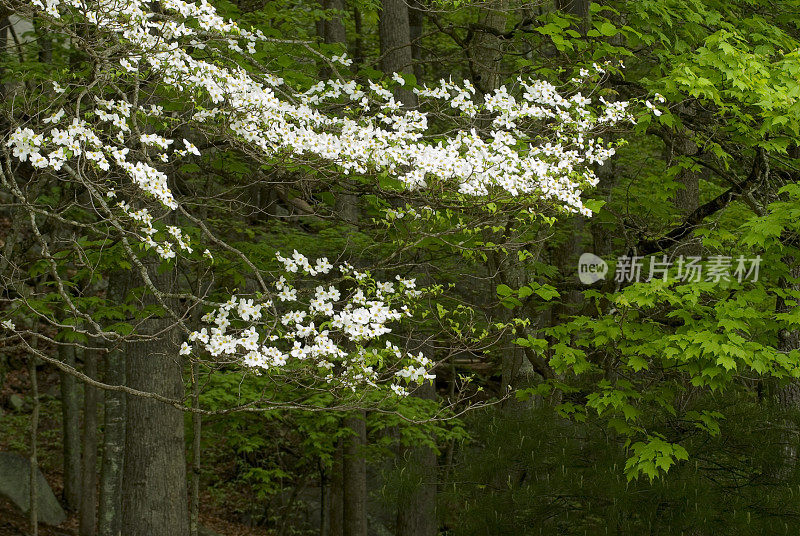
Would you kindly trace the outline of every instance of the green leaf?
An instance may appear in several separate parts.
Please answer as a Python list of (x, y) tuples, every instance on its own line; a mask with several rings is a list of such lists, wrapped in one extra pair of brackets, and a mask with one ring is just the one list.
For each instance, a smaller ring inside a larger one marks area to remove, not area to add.
[(505, 297), (510, 296), (513, 292), (513, 291), (509, 286), (504, 284), (499, 284), (496, 291), (498, 295), (498, 296)]

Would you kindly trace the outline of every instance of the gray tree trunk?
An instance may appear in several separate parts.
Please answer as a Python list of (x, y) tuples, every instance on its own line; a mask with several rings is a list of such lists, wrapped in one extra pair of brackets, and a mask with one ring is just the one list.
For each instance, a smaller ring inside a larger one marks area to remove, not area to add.
[[(119, 534), (121, 527), (121, 490), (124, 456), (125, 434), (125, 394), (115, 391), (105, 391), (104, 396), (105, 409), (104, 418), (103, 451), (100, 484), (100, 495), (98, 519), (98, 535), (103, 536), (115, 536)], [(122, 385), (125, 381), (125, 362), (124, 355), (121, 351), (115, 350), (107, 354), (105, 382), (114, 385)]]
[(367, 524), (366, 509), (367, 495), (366, 462), (363, 450), (366, 444), (366, 414), (363, 410), (345, 419), (344, 425), (355, 433), (347, 437), (344, 442), (343, 455), (343, 536), (367, 536)]
[[(411, 31), (409, 17), (409, 8), (406, 0), (383, 0), (379, 23), (379, 32), (381, 56), (381, 69), (385, 74), (398, 73), (413, 73), (413, 61), (411, 39)], [(412, 91), (405, 89), (400, 89), (395, 92), (395, 97), (407, 106), (414, 106), (418, 103), (416, 96)]]
[[(476, 34), (470, 56), (475, 85), (482, 96), (498, 88), (501, 81), (501, 61), (503, 54), (503, 42), (498, 36), (491, 32), (481, 31)], [(508, 0), (495, 0), (486, 4), (481, 20), (482, 25), (496, 32), (505, 32), (507, 21)]]
[(354, 70), (359, 71), (365, 60), (364, 45), (363, 26), (362, 13), (355, 1), (353, 4), (353, 17), (355, 30), (354, 49)]
[[(94, 536), (96, 529), (97, 491), (97, 407), (99, 396), (98, 390), (87, 384), (84, 388), (84, 408), (82, 468), (80, 506), (79, 519), (79, 536)], [(97, 352), (87, 349), (84, 353), (84, 372), (89, 378), (97, 379)]]
[(556, 0), (556, 8), (564, 12), (574, 16), (580, 20), (578, 30), (580, 33), (585, 35), (589, 28), (590, 16), (590, 8), (591, 0)]
[[(783, 421), (784, 431), (781, 435), (781, 449), (773, 463), (775, 464), (770, 473), (781, 482), (790, 482), (798, 464), (798, 430), (800, 426), (794, 417), (785, 417)], [(790, 415), (796, 415), (800, 405), (800, 383), (794, 381), (777, 389), (775, 398), (781, 412)], [(789, 328), (780, 329), (778, 336), (778, 349), (787, 353), (800, 347), (800, 330)], [(800, 278), (800, 265), (794, 257), (788, 256), (783, 259), (790, 268), (790, 278)], [(785, 299), (778, 297), (776, 305), (776, 313), (788, 313), (797, 307), (787, 303)], [(797, 290), (797, 286), (784, 279), (782, 282), (784, 286), (792, 290)]]
[[(67, 508), (73, 511), (78, 511), (80, 500), (80, 474), (81, 461), (80, 428), (79, 387), (74, 376), (60, 371), (60, 386), (63, 434), (63, 461), (64, 483), (63, 497)], [(75, 346), (63, 345), (59, 347), (59, 359), (64, 363), (75, 368)]]
[[(181, 411), (157, 401), (140, 397), (128, 397), (126, 408), (126, 429), (122, 500), (122, 533), (126, 536), (187, 536), (189, 532), (187, 481), (185, 464), (183, 415)], [(152, 340), (127, 344), (126, 378), (128, 386), (138, 390), (155, 393), (174, 399), (183, 399), (184, 388), (175, 330), (170, 328), (172, 322), (165, 318), (150, 318), (141, 323), (137, 332), (155, 336)], [(151, 267), (150, 276), (156, 286), (165, 291), (173, 290), (176, 282), (175, 270), (157, 275), (156, 267)], [(153, 304), (154, 300), (148, 292), (143, 305)]]
[(409, 35), (411, 46), (411, 53), (413, 64), (413, 71), (418, 83), (422, 83), (423, 79), (422, 50), (420, 41), (423, 36), (425, 15), (422, 9), (420, 2), (416, 0), (410, 0), (408, 16), (409, 20)]
[(343, 441), (339, 440), (334, 456), (334, 460), (329, 480), (327, 497), (328, 519), (327, 534), (323, 533), (323, 536), (344, 536), (344, 512), (343, 465)]
[[(122, 518), (121, 501), (121, 492), (125, 438), (125, 393), (107, 390), (104, 394), (104, 420), (103, 453), (100, 482), (100, 494), (98, 518), (98, 535), (103, 536), (116, 536), (120, 534)], [(121, 349), (112, 347), (106, 357), (105, 383), (113, 385), (125, 385), (125, 354)], [(123, 303), (126, 295), (126, 274), (116, 273), (110, 277), (108, 293), (113, 302)]]
[[(683, 168), (675, 179), (679, 186), (673, 198), (674, 206), (685, 216), (693, 212), (700, 205), (699, 182), (699, 174)], [(698, 149), (696, 144), (691, 139), (694, 133), (686, 129), (681, 135), (677, 135), (670, 139), (668, 149), (668, 166), (676, 158), (696, 154)], [(696, 239), (675, 249), (676, 254), (695, 256), (701, 254), (701, 243)], [(682, 104), (681, 111), (686, 114), (695, 115), (694, 110)]]
[[(318, 35), (325, 44), (341, 44), (346, 51), (346, 31), (340, 15), (338, 14), (328, 19), (318, 21), (316, 29)], [(340, 13), (345, 9), (344, 0), (321, 0), (321, 7), (327, 11), (336, 11)], [(320, 71), (320, 78), (325, 79), (330, 78), (333, 73), (326, 64)]]
[(37, 372), (36, 367), (36, 359), (32, 353), (29, 357), (29, 376), (33, 401), (33, 408), (30, 423), (30, 451), (29, 455), (30, 469), (29, 492), (29, 523), (33, 536), (38, 536), (38, 462), (37, 445), (38, 423), (40, 407)]
[[(435, 452), (429, 447), (419, 446), (406, 449), (401, 455), (401, 461), (404, 465), (404, 480), (408, 480), (411, 486), (403, 486), (398, 501), (396, 524), (396, 536), (436, 536), (438, 532), (436, 516), (437, 468), (437, 460)], [(414, 395), (426, 399), (435, 399), (436, 393), (434, 385), (427, 383), (415, 391)]]
[[(346, 31), (340, 15), (337, 15), (324, 22), (323, 36), (325, 43), (331, 44), (340, 43), (346, 45)], [(343, 0), (324, 0), (323, 5), (324, 9), (329, 10), (334, 10), (340, 13), (345, 10), (345, 5)]]
[[(192, 418), (192, 470), (190, 504), (190, 536), (197, 536), (199, 531), (199, 499), (201, 464), (201, 440), (202, 418), (200, 413), (193, 413)], [(193, 362), (191, 366), (192, 382), (192, 407), (199, 410), (200, 406), (200, 400), (199, 367), (198, 363)]]

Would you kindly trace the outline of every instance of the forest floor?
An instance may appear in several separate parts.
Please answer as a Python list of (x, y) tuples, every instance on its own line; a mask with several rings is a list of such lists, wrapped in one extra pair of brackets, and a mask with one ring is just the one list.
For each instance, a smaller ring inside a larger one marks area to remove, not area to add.
[[(11, 452), (27, 456), (29, 451), (29, 427), (32, 405), (30, 383), (26, 362), (22, 357), (6, 356), (6, 363), (0, 363), (0, 452)], [(61, 409), (59, 399), (59, 376), (55, 369), (49, 366), (42, 366), (37, 369), (41, 408), (38, 430), (37, 450), (40, 467), (53, 492), (62, 504), (63, 480), (63, 456), (61, 418)], [(215, 533), (224, 536), (270, 536), (270, 532), (262, 528), (249, 526), (236, 521), (228, 511), (215, 505), (210, 496), (201, 497), (200, 523), (206, 530), (200, 533), (209, 536)], [(27, 536), (31, 534), (26, 515), (21, 512), (7, 499), (0, 497), (0, 536)], [(68, 519), (56, 528), (41, 524), (39, 530), (39, 536), (78, 536), (78, 515), (74, 512), (67, 512)], [(22, 407), (15, 408), (11, 401), (13, 394), (22, 399)]]

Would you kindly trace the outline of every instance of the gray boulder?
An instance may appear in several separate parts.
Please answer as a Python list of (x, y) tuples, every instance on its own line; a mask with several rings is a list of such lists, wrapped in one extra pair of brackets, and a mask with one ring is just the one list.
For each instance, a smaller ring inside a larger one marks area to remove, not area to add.
[[(17, 454), (2, 452), (0, 456), (0, 494), (8, 499), (24, 513), (28, 514), (30, 503), (30, 464), (28, 459)], [(37, 491), (38, 521), (50, 525), (58, 525), (66, 520), (66, 515), (42, 473), (37, 468)]]
[(24, 404), (23, 398), (16, 394), (12, 394), (8, 400), (8, 404), (10, 408), (16, 411), (21, 410)]

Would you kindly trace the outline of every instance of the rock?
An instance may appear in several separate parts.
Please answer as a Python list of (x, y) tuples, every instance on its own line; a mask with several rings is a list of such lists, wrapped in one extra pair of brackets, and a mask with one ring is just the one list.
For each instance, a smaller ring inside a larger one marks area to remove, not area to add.
[[(24, 513), (28, 514), (30, 501), (30, 464), (28, 459), (17, 454), (2, 452), (0, 456), (0, 494), (8, 499)], [(37, 468), (38, 518), (40, 522), (50, 525), (58, 525), (66, 520), (66, 515), (42, 473)]]
[(8, 399), (8, 404), (9, 408), (16, 411), (20, 411), (24, 405), (24, 401), (22, 397), (17, 394), (11, 394)]

